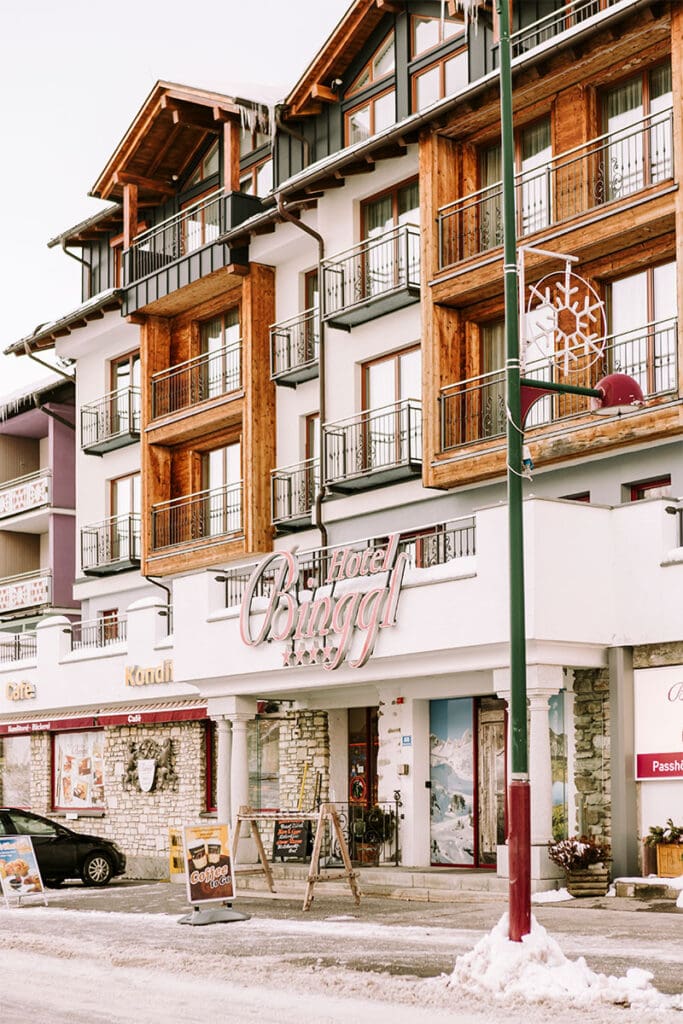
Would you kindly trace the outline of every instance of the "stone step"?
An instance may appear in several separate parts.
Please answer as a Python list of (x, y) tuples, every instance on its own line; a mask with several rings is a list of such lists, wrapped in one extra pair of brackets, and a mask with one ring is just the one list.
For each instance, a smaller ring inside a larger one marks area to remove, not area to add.
[(681, 890), (669, 883), (667, 879), (656, 877), (650, 878), (619, 878), (614, 881), (615, 890), (618, 897), (628, 897), (645, 900), (658, 899), (677, 900)]

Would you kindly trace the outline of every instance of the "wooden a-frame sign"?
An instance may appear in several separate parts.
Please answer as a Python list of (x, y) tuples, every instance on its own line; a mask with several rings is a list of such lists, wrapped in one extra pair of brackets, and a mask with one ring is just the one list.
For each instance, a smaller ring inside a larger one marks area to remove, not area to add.
[[(270, 892), (275, 893), (274, 880), (268, 859), (258, 827), (259, 822), (307, 821), (316, 822), (316, 830), (303, 906), (303, 910), (309, 910), (314, 897), (314, 887), (316, 882), (346, 878), (357, 906), (360, 902), (361, 894), (357, 873), (353, 870), (346, 840), (343, 833), (337, 811), (332, 804), (322, 804), (318, 812), (260, 812), (246, 806), (241, 806), (237, 816), (233, 844), (234, 874), (264, 874)], [(344, 871), (321, 873), (319, 864), (323, 837), (327, 821), (338, 844), (344, 866)], [(249, 868), (236, 868), (242, 822), (250, 825), (259, 856), (261, 867)]]

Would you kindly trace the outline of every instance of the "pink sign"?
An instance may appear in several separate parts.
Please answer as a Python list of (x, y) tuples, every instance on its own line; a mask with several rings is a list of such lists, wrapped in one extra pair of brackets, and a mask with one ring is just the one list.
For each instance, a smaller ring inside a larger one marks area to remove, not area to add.
[(636, 779), (644, 779), (683, 778), (683, 752), (657, 753), (638, 754), (636, 761)]

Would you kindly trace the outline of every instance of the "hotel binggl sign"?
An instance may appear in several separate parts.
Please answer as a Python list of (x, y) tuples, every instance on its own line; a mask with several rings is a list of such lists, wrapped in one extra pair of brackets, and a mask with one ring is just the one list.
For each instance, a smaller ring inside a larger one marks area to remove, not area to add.
[[(405, 552), (398, 553), (399, 534), (392, 534), (386, 545), (370, 547), (360, 550), (349, 547), (335, 549), (320, 555), (319, 568), (322, 579), (314, 584), (301, 578), (301, 570), (294, 555), (286, 551), (274, 552), (265, 557), (252, 573), (242, 600), (240, 612), (240, 631), (243, 642), (254, 647), (271, 640), (284, 642), (283, 665), (289, 667), (316, 664), (329, 671), (338, 668), (345, 660), (353, 669), (364, 666), (372, 654), (380, 630), (395, 625), (398, 602), (408, 557)], [(267, 593), (266, 599), (256, 596)]]

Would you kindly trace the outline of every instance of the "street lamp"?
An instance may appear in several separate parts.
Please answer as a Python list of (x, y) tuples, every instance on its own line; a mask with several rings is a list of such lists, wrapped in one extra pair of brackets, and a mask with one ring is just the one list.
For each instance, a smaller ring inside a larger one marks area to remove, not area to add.
[[(524, 419), (534, 401), (551, 392), (586, 396), (592, 398), (594, 411), (617, 414), (643, 402), (642, 392), (637, 382), (622, 374), (609, 375), (592, 388), (532, 379), (521, 375), (519, 340), (518, 272), (516, 226), (509, 0), (495, 0), (499, 23), (499, 36), (503, 237), (504, 305), (506, 356), (508, 538), (509, 546), (510, 695), (509, 717), (510, 729), (510, 771), (507, 794), (509, 887), (509, 939), (518, 942), (531, 931), (531, 862), (530, 787), (528, 761), (525, 606), (522, 484)], [(466, 20), (474, 21), (483, 0), (455, 0), (464, 11)]]

